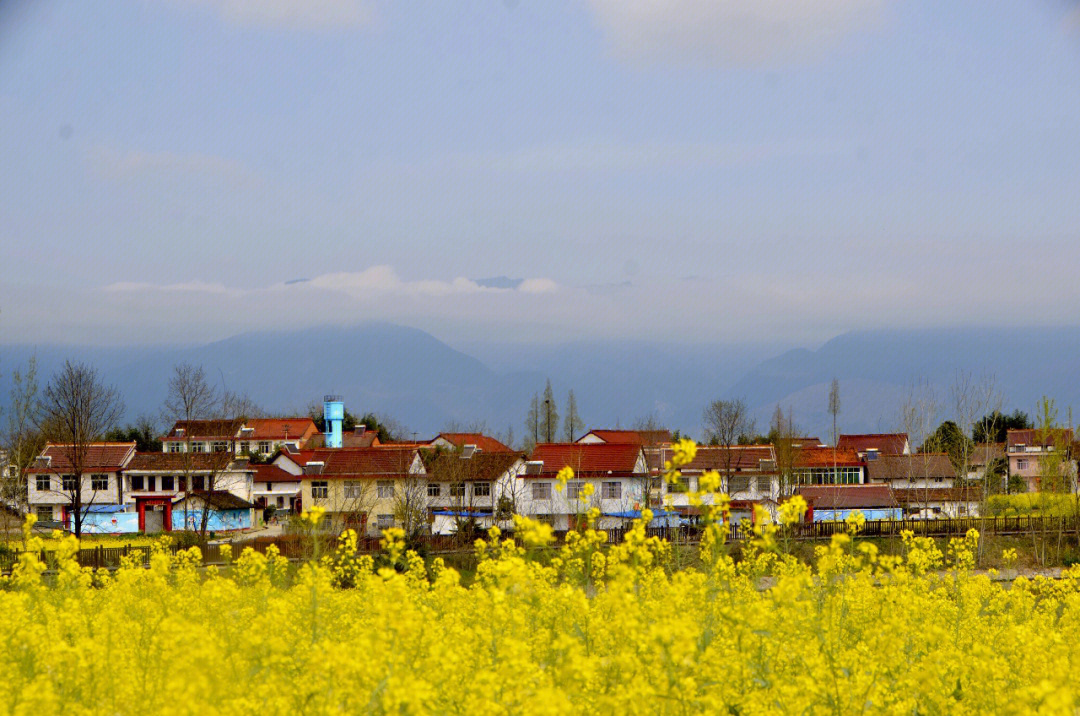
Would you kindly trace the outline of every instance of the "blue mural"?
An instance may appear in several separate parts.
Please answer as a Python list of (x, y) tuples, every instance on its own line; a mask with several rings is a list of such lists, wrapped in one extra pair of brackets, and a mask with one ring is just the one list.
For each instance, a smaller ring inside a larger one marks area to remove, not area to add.
[(842, 521), (855, 512), (861, 512), (866, 520), (900, 520), (903, 516), (901, 507), (894, 508), (871, 508), (849, 509), (814, 509), (813, 516), (813, 522)]
[[(212, 531), (228, 531), (250, 529), (252, 525), (250, 509), (236, 509), (222, 510), (210, 509), (208, 516), (207, 530)], [(183, 509), (174, 507), (172, 514), (172, 530), (199, 530), (201, 526), (202, 514), (201, 509), (194, 509), (186, 513)]]
[(82, 522), (82, 533), (87, 534), (108, 534), (139, 533), (138, 513), (117, 510), (109, 511), (102, 511), (91, 508), (89, 512), (85, 513)]

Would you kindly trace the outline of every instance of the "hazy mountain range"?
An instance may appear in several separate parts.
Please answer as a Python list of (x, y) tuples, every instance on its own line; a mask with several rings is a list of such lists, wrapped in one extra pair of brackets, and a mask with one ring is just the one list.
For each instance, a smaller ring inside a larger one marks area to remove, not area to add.
[(200, 346), (103, 348), (11, 345), (0, 347), (0, 406), (8, 403), (12, 372), (36, 354), (42, 382), (68, 357), (91, 363), (124, 394), (129, 416), (158, 413), (172, 366), (181, 361), (203, 364), (218, 383), (246, 394), (272, 412), (298, 412), (327, 393), (342, 393), (350, 410), (388, 415), (419, 436), (431, 435), (449, 425), (483, 424), (488, 431), (502, 433), (510, 426), (521, 439), (529, 399), (551, 379), (561, 411), (569, 388), (574, 389), (582, 419), (590, 426), (629, 426), (650, 413), (671, 427), (699, 435), (702, 407), (716, 397), (744, 397), (764, 430), (776, 404), (791, 410), (800, 429), (824, 437), (830, 433), (825, 396), (833, 376), (840, 380), (842, 404), (839, 426), (847, 432), (894, 430), (899, 426), (899, 409), (912, 383), (922, 380), (934, 386), (943, 405), (957, 370), (994, 375), (1006, 409), (1017, 407), (1031, 412), (1042, 394), (1055, 397), (1065, 419), (1070, 405), (1080, 405), (1080, 328), (983, 328), (858, 331), (838, 336), (816, 349), (777, 350), (775, 345), (685, 346), (635, 341), (599, 341), (537, 346), (523, 344), (475, 343), (458, 350), (420, 330), (381, 322), (348, 327), (323, 327), (247, 333)]

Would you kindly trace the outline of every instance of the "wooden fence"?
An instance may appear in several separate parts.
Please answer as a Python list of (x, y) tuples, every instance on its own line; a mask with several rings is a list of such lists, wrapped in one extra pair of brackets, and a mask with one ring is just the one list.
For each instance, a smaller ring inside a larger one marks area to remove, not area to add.
[[(1012, 516), (982, 518), (976, 517), (930, 520), (867, 520), (858, 533), (859, 537), (896, 537), (906, 530), (920, 536), (940, 537), (963, 536), (969, 529), (976, 529), (983, 535), (1018, 535), (1038, 533), (1080, 535), (1080, 520), (1073, 517)], [(84, 567), (117, 569), (126, 556), (136, 565), (149, 566), (152, 549), (147, 546), (130, 546), (114, 547), (96, 546), (78, 550), (77, 561)], [(238, 540), (231, 545), (234, 560), (248, 547), (265, 554), (271, 545), (275, 545), (280, 555), (291, 560), (309, 559), (312, 554), (311, 542), (294, 534), (279, 537)], [(829, 540), (833, 534), (847, 532), (847, 523), (840, 521), (795, 524), (784, 528), (788, 536), (797, 540)], [(429, 553), (469, 552), (473, 550), (473, 539), (462, 536), (432, 536), (420, 537), (414, 545)], [(692, 526), (649, 528), (647, 533), (675, 543), (697, 544), (701, 531)], [(19, 549), (5, 550), (0, 547), (0, 573), (9, 573), (23, 552)], [(221, 552), (221, 545), (211, 544), (202, 548), (203, 564), (224, 564), (225, 560)], [(357, 540), (360, 552), (375, 553), (381, 549), (379, 537), (364, 537)], [(729, 525), (727, 535), (731, 542), (746, 538), (749, 533), (738, 525)], [(622, 541), (628, 528), (607, 529), (608, 544), (616, 544)], [(42, 550), (38, 557), (50, 568), (55, 568), (57, 561), (55, 550)], [(336, 543), (334, 536), (325, 534), (321, 548), (324, 554), (333, 549)], [(557, 544), (565, 539), (566, 532), (555, 532)], [(182, 548), (174, 545), (165, 550), (173, 555)]]

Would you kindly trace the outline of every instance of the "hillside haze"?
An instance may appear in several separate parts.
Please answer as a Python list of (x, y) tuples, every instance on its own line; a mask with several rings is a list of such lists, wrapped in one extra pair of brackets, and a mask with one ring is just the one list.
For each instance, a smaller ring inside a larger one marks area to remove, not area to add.
[(897, 430), (900, 408), (912, 382), (923, 380), (934, 386), (943, 409), (957, 371), (994, 375), (1006, 409), (1017, 407), (1031, 412), (1041, 395), (1055, 397), (1065, 420), (1069, 405), (1080, 405), (1075, 356), (1080, 355), (1080, 329), (981, 329), (898, 331), (857, 331), (838, 336), (816, 349), (777, 350), (766, 346), (677, 346), (639, 341), (601, 341), (546, 345), (474, 343), (459, 351), (421, 330), (385, 323), (368, 323), (357, 326), (250, 332), (200, 346), (161, 348), (129, 347), (103, 349), (74, 346), (7, 346), (0, 350), (0, 404), (8, 403), (12, 370), (24, 367), (30, 355), (37, 355), (41, 383), (68, 358), (89, 362), (123, 392), (129, 419), (141, 414), (158, 416), (173, 365), (183, 361), (203, 365), (211, 379), (230, 390), (245, 393), (271, 412), (299, 412), (329, 392), (343, 395), (350, 410), (389, 416), (419, 436), (428, 436), (453, 423), (503, 433), (509, 426), (520, 440), (529, 399), (551, 378), (561, 414), (568, 389), (574, 389), (583, 420), (590, 426), (630, 426), (647, 415), (698, 437), (704, 404), (718, 397), (744, 397), (763, 431), (776, 405), (791, 410), (799, 429), (825, 437), (831, 431), (825, 396), (833, 376), (841, 380), (841, 430), (851, 432)]

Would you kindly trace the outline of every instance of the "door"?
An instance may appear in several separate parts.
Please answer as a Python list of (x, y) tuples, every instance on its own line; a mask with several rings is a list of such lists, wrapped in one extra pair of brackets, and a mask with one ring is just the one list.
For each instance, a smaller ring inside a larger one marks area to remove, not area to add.
[(157, 533), (163, 531), (164, 524), (163, 519), (163, 507), (159, 505), (147, 506), (145, 514), (145, 533)]

